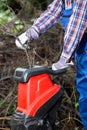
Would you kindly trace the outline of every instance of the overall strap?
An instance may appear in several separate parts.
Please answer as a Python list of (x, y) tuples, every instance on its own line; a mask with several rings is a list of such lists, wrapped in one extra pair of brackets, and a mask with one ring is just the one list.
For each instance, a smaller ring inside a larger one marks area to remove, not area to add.
[(65, 9), (68, 10), (72, 8), (72, 0), (65, 0)]
[(62, 0), (62, 1), (65, 6), (65, 10), (68, 10), (72, 8), (72, 6), (73, 0)]

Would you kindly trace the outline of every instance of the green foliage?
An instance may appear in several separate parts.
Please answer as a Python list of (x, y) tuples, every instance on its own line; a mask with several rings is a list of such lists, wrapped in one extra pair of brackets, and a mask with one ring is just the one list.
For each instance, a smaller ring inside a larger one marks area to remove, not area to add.
[(6, 1), (7, 0), (0, 0), (0, 12), (1, 12), (7, 9), (6, 5), (5, 7)]
[[(36, 0), (38, 1), (34, 0), (30, 1), (26, 0), (21, 1), (21, 0), (16, 1), (18, 0), (11, 1), (13, 0), (1, 0), (0, 3), (0, 25), (6, 24), (6, 26), (11, 24), (13, 26), (10, 26), (10, 29), (9, 29), (11, 33), (17, 33), (25, 28), (26, 28), (23, 23), (22, 20), (26, 19), (27, 21), (28, 17), (31, 23), (33, 18), (35, 11), (34, 13), (34, 8), (37, 7), (39, 9), (45, 9), (45, 8), (47, 5), (47, 0)], [(19, 10), (21, 13), (20, 14), (19, 18), (17, 17), (15, 13), (18, 13)], [(25, 25), (29, 27), (31, 25)], [(20, 11), (21, 6), (22, 8), (22, 10)]]
[(0, 104), (1, 106), (4, 102), (5, 101), (1, 99), (0, 102)]
[(8, 23), (9, 24), (12, 20), (13, 23), (11, 24), (15, 25), (11, 27), (13, 28), (10, 28), (10, 31), (13, 33), (17, 33), (24, 28), (23, 24), (20, 19), (18, 19), (13, 10), (7, 5), (7, 1), (5, 0), (1, 0), (0, 3), (0, 11), (1, 9), (0, 14), (0, 25), (2, 25)]
[(12, 33), (18, 33), (19, 31), (24, 29), (24, 26), (20, 19), (16, 18), (14, 25), (14, 26), (11, 30)]
[(78, 108), (79, 107), (79, 103), (77, 101), (75, 104), (75, 108)]
[(0, 24), (3, 24), (10, 21), (14, 18), (14, 16), (13, 12), (9, 11), (11, 10), (9, 8), (8, 10), (0, 12)]
[(1, 9), (0, 14), (0, 24), (2, 24), (6, 22), (8, 22), (12, 20), (14, 16), (14, 14), (9, 7), (8, 8), (7, 1), (5, 0), (1, 0), (0, 3), (0, 11)]
[(17, 101), (16, 101), (9, 107), (8, 114), (8, 115), (12, 115), (16, 108)]

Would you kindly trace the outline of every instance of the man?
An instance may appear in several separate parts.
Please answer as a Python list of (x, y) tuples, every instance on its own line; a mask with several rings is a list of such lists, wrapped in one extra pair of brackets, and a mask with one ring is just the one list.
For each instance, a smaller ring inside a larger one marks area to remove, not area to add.
[[(25, 32), (18, 37), (20, 41), (16, 40), (16, 44), (18, 48), (24, 49), (27, 47), (26, 42), (27, 41), (32, 41), (32, 39), (38, 39), (40, 35), (44, 33), (50, 28), (61, 20), (63, 26), (65, 31), (64, 42), (63, 50), (61, 55), (59, 61), (55, 63), (52, 65), (52, 69), (56, 71), (57, 70), (62, 68), (65, 66), (67, 66), (67, 63), (73, 54), (75, 54), (75, 61), (77, 65), (77, 74), (76, 78), (77, 90), (78, 91), (80, 95), (79, 100), (79, 108), (80, 116), (82, 120), (85, 130), (87, 130), (87, 33), (85, 32), (87, 25), (87, 0), (63, 0), (65, 1), (59, 0), (54, 0), (48, 7), (46, 11), (44, 11), (41, 15), (34, 23), (31, 28), (30, 28)], [(21, 45), (20, 43), (21, 41)]]

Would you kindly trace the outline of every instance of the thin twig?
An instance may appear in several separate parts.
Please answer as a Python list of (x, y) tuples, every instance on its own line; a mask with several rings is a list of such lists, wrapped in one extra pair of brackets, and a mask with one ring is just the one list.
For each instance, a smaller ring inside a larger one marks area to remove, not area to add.
[(12, 116), (8, 116), (6, 117), (0, 117), (0, 120), (10, 120)]
[(8, 128), (0, 128), (0, 130), (11, 130)]
[(0, 79), (0, 82), (4, 80), (6, 80), (12, 78), (14, 76), (10, 75), (12, 76), (7, 76)]
[(0, 106), (0, 107), (7, 101), (10, 96), (11, 98), (11, 94), (12, 95), (15, 88), (14, 86), (13, 88), (6, 97), (3, 102)]
[(33, 51), (36, 56), (41, 60), (44, 61), (44, 59), (37, 53), (35, 49)]

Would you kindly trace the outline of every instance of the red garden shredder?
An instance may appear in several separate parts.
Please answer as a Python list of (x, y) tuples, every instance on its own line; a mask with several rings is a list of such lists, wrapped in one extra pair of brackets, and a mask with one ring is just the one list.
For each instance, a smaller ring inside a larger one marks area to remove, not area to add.
[(14, 78), (18, 83), (18, 102), (17, 107), (14, 113), (13, 114), (11, 122), (11, 130), (56, 130), (55, 122), (56, 120), (56, 113), (61, 103), (61, 99), (63, 94), (63, 88), (59, 85), (53, 82), (52, 75), (57, 75), (61, 74), (65, 72), (65, 70), (63, 70), (53, 71), (52, 69), (44, 67), (40, 67), (38, 68), (31, 68), (33, 69), (25, 68), (17, 68), (15, 71), (13, 76)]

